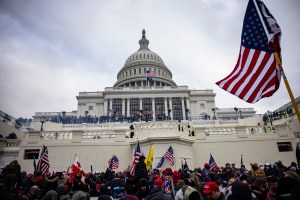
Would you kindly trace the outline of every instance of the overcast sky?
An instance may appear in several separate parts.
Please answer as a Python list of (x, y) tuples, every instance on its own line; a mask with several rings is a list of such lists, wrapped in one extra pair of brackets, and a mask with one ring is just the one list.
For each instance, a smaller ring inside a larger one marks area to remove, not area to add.
[[(76, 96), (79, 92), (88, 91), (102, 91), (107, 87), (112, 87), (117, 79), (117, 74), (124, 64), (126, 59), (139, 48), (138, 42), (141, 38), (142, 29), (145, 28), (147, 38), (150, 42), (149, 47), (152, 51), (160, 55), (166, 65), (173, 72), (173, 80), (179, 85), (185, 85), (192, 89), (213, 89), (216, 94), (216, 106), (220, 108), (237, 107), (252, 107), (260, 113), (276, 109), (290, 100), (283, 80), (277, 93), (254, 104), (247, 103), (219, 88), (215, 83), (224, 78), (234, 69), (238, 56), (243, 20), (248, 0), (153, 0), (149, 1), (135, 0), (100, 0), (96, 1), (26, 0), (0, 0), (0, 110), (5, 112), (15, 117), (31, 117), (36, 112), (52, 112), (77, 110), (77, 103)], [(266, 5), (277, 20), (282, 29), (282, 48), (283, 66), (295, 97), (300, 96), (300, 22), (300, 0), (264, 0)]]

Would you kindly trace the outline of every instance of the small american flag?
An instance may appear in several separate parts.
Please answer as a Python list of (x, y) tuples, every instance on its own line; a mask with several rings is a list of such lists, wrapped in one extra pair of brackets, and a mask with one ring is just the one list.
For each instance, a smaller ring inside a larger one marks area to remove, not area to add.
[(39, 160), (37, 166), (37, 171), (41, 172), (43, 174), (47, 173), (49, 171), (50, 165), (48, 155), (48, 150), (46, 146), (43, 146), (43, 148), (40, 159)]
[(216, 163), (211, 153), (210, 156), (209, 162), (210, 166), (210, 170), (212, 170), (216, 167)]
[(173, 166), (174, 166), (174, 162), (173, 151), (173, 149), (171, 145), (166, 152), (164, 156), (168, 158), (170, 162), (170, 165)]
[(140, 162), (139, 161), (139, 159), (142, 155), (142, 153), (140, 147), (139, 141), (137, 141), (136, 149), (135, 150), (133, 162), (130, 170), (130, 175), (133, 176), (134, 176), (135, 172), (135, 167), (136, 163)]
[(119, 160), (118, 159), (114, 154), (111, 159), (109, 159), (108, 163), (110, 171), (111, 170), (113, 170), (118, 168), (119, 166)]
[(245, 15), (241, 39), (241, 43), (239, 55), (237, 63), (233, 71), (225, 78), (216, 83), (219, 87), (249, 103), (254, 103), (263, 98), (272, 96), (278, 89), (280, 85), (281, 75), (280, 68), (275, 59), (273, 52), (276, 51), (280, 55), (281, 50), (280, 45), (281, 30), (275, 19), (261, 0), (249, 0), (249, 1)]
[(147, 72), (147, 76), (150, 77), (154, 77), (156, 75), (155, 72), (156, 71), (148, 70)]

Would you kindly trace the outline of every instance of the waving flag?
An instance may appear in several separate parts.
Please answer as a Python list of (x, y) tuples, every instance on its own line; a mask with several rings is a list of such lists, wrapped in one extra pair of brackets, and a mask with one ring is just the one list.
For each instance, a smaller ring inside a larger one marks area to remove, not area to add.
[(164, 155), (161, 159), (159, 163), (158, 163), (156, 168), (160, 168), (163, 164), (164, 162), (164, 158), (165, 156), (168, 160), (169, 159), (171, 167), (172, 166), (174, 166), (174, 164), (173, 150), (172, 146), (170, 146)]
[(173, 150), (172, 146), (170, 146), (165, 154), (165, 158), (166, 157), (169, 159), (171, 167), (172, 166), (174, 166), (174, 163)]
[(43, 174), (47, 173), (49, 171), (50, 165), (49, 159), (48, 156), (48, 150), (46, 146), (43, 146), (43, 150), (42, 150), (40, 158), (37, 165), (36, 170), (42, 173)]
[(154, 73), (156, 72), (149, 69), (147, 72), (147, 77), (153, 77), (157, 74)]
[(108, 163), (110, 171), (111, 170), (113, 170), (118, 168), (119, 166), (119, 160), (118, 159), (114, 154), (111, 159), (109, 159)]
[(87, 176), (86, 172), (84, 172), (81, 165), (79, 161), (79, 159), (77, 155), (78, 154), (75, 154), (75, 158), (71, 168), (72, 168), (72, 173), (76, 175), (81, 171), (83, 176), (87, 177)]
[(210, 155), (209, 163), (210, 165), (210, 170), (214, 169), (216, 166), (217, 166), (215, 161), (211, 153)]
[(146, 165), (148, 171), (152, 165), (153, 161), (154, 153), (154, 146), (152, 145), (149, 151), (148, 157), (145, 159), (145, 163)]
[(249, 103), (254, 103), (263, 98), (272, 96), (278, 89), (280, 85), (281, 73), (278, 65), (274, 57), (273, 52), (276, 51), (279, 55), (281, 49), (279, 44), (281, 35), (281, 30), (275, 19), (261, 0), (249, 0), (249, 1), (245, 15), (241, 39), (241, 45), (237, 63), (233, 71), (225, 78), (216, 83), (219, 87), (240, 98)]
[(159, 168), (163, 165), (164, 161), (164, 156), (162, 156), (160, 161), (157, 165), (156, 168)]
[(139, 160), (139, 159), (142, 155), (142, 153), (140, 147), (139, 141), (137, 141), (136, 149), (135, 150), (133, 162), (130, 170), (130, 175), (133, 176), (134, 176), (135, 172), (134, 169), (135, 171), (135, 166), (137, 162), (138, 164)]

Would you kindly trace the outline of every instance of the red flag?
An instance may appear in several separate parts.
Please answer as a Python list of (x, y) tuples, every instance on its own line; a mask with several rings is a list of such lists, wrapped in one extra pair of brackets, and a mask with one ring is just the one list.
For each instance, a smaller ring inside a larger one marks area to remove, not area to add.
[(275, 50), (280, 54), (280, 47), (279, 40), (280, 42), (281, 31), (275, 19), (261, 0), (249, 0), (244, 20), (241, 40), (241, 44), (238, 61), (233, 71), (225, 78), (217, 82), (216, 84), (223, 89), (250, 103), (254, 103), (265, 97), (270, 97), (278, 90), (280, 83), (281, 75), (279, 67), (276, 63), (273, 53)]
[(82, 171), (82, 175), (86, 177), (87, 177), (86, 171), (85, 173), (82, 168), (77, 155), (75, 155), (75, 157), (74, 161), (72, 165), (72, 173), (76, 175), (81, 171)]

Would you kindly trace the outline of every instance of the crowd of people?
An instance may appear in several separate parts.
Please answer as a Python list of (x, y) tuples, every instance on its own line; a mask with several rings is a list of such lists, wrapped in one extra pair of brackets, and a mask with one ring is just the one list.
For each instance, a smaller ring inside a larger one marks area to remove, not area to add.
[(292, 108), (293, 107), (288, 107), (286, 110), (278, 111), (269, 112), (269, 111), (263, 115), (263, 120), (266, 126), (267, 123), (272, 123), (272, 121), (279, 120), (285, 118), (290, 117), (294, 115)]
[(133, 177), (130, 173), (130, 170), (119, 171), (115, 171), (108, 169), (104, 172), (97, 171), (88, 173), (81, 171), (77, 174), (69, 174), (64, 172), (48, 173), (43, 174), (37, 171), (32, 174), (22, 171), (18, 161), (14, 161), (5, 167), (1, 173), (0, 179), (1, 199), (11, 199), (32, 200), (36, 199), (51, 200), (63, 200), (74, 199), (87, 200), (92, 197), (96, 197), (100, 200), (111, 199), (155, 200), (246, 200), (300, 200), (300, 170), (296, 163), (292, 162), (290, 166), (284, 166), (281, 160), (273, 164), (267, 163), (263, 166), (254, 163), (248, 168), (242, 164), (239, 169), (233, 164), (227, 163), (223, 168), (216, 165), (212, 166), (207, 162), (201, 167), (190, 170), (186, 163), (181, 169), (173, 171), (171, 168), (146, 170), (145, 157), (141, 156), (138, 163), (136, 163)]

